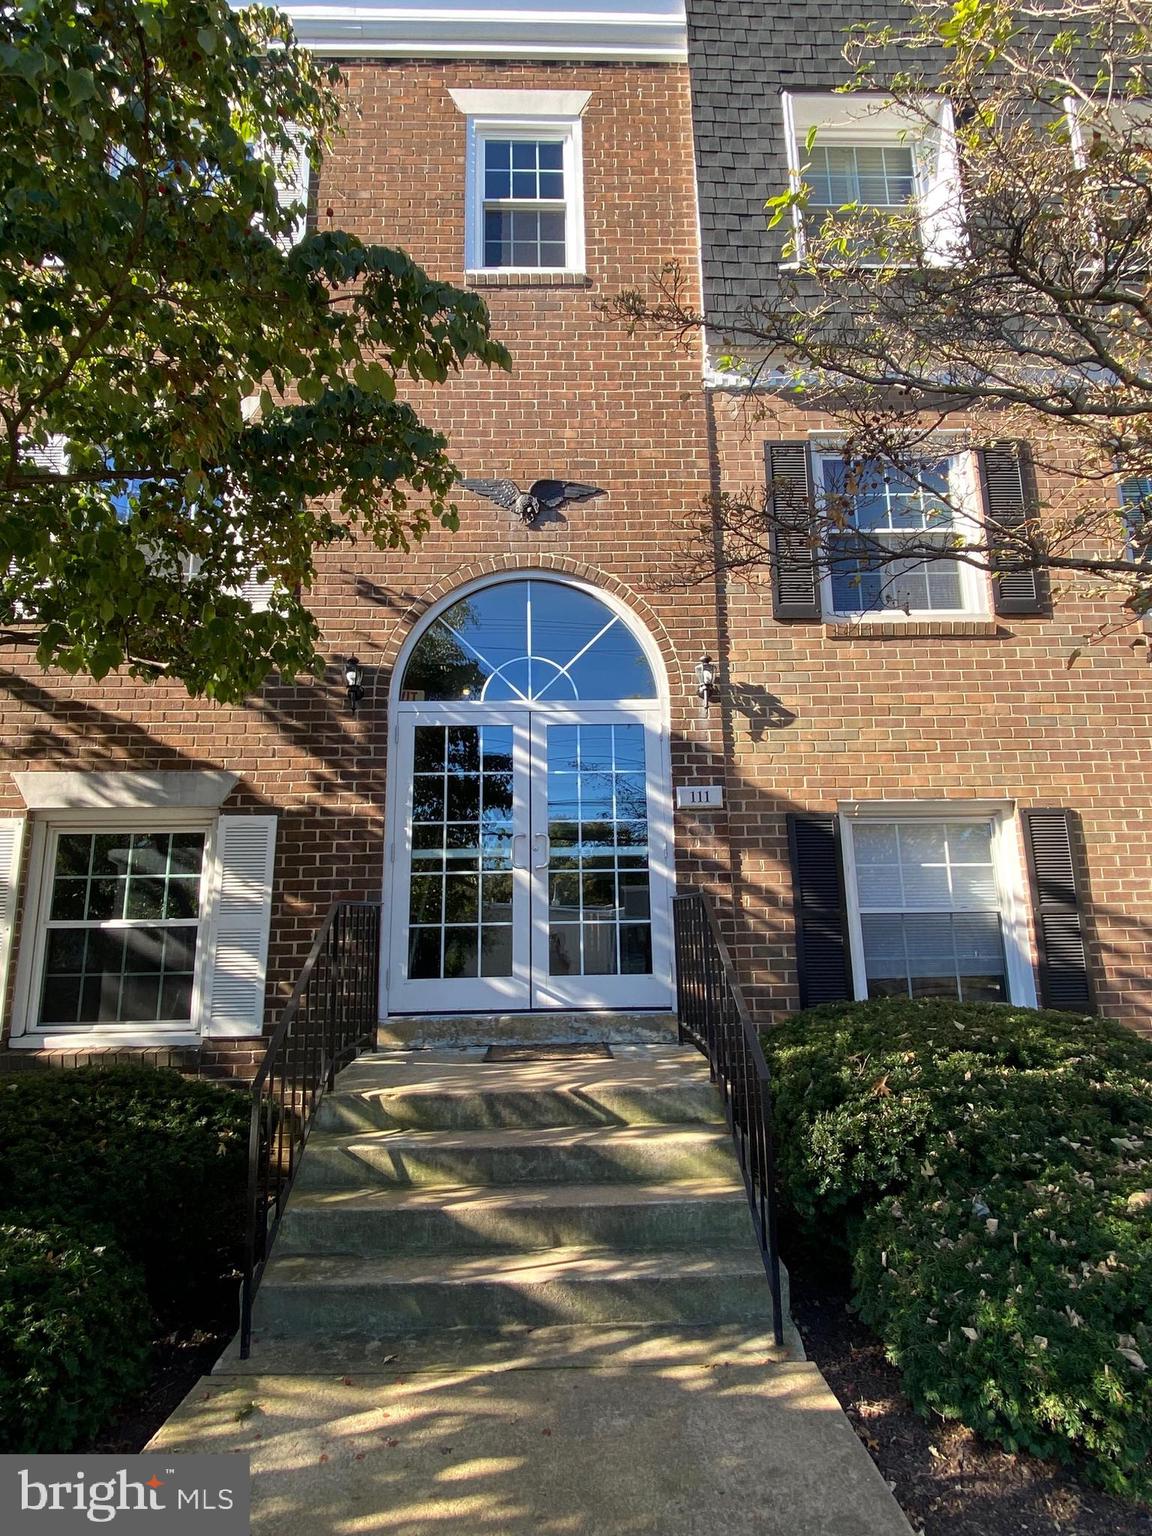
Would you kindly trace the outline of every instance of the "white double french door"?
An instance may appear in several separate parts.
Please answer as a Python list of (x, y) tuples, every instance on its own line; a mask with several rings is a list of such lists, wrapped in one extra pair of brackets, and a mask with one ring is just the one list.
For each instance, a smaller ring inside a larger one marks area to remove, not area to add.
[(395, 765), (397, 773), (390, 869), (391, 943), (386, 975), (388, 1008), (391, 1013), (665, 1007), (671, 1005), (670, 839), (664, 754), (658, 712), (626, 707), (534, 710), (499, 706), (406, 708), (402, 703)]

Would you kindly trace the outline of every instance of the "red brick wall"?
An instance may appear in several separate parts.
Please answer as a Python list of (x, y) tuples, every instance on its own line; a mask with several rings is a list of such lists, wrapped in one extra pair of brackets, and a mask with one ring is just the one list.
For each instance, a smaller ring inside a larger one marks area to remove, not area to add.
[[(347, 131), (321, 169), (314, 195), (317, 223), (350, 229), (367, 240), (401, 244), (437, 277), (463, 282), (466, 121), (448, 96), (449, 87), (566, 88), (592, 92), (583, 119), (587, 284), (537, 282), (485, 290), (496, 333), (513, 352), (512, 375), (474, 368), (445, 387), (411, 391), (425, 418), (448, 433), (461, 472), (530, 480), (553, 471), (604, 486), (607, 497), (565, 510), (566, 521), (528, 530), (490, 503), (461, 495), (463, 526), (456, 536), (436, 530), (410, 558), (361, 544), (328, 555), (313, 597), (330, 663), (325, 681), (271, 687), (244, 709), (190, 701), (179, 687), (111, 678), (99, 685), (48, 674), (5, 657), (0, 735), (6, 769), (222, 767), (242, 777), (224, 810), (272, 810), (279, 818), (270, 971), (276, 998), (287, 994), (321, 912), (336, 897), (377, 897), (383, 878), (389, 664), (426, 603), (484, 571), (541, 567), (569, 571), (613, 592), (633, 608), (655, 637), (667, 665), (672, 702), (673, 758), (677, 774), (714, 780), (719, 774), (720, 731), (703, 732), (689, 678), (700, 654), (717, 648), (711, 593), (660, 590), (671, 569), (672, 531), (706, 494), (709, 472), (698, 353), (606, 323), (596, 306), (623, 287), (645, 283), (669, 255), (697, 270), (687, 71), (683, 66), (371, 62), (349, 62)], [(678, 828), (683, 873), (724, 883), (728, 874), (722, 822), (714, 818)], [(355, 720), (345, 711), (342, 657), (356, 652), (366, 667), (367, 698)], [(0, 774), (0, 815), (23, 810), (15, 784)], [(237, 1047), (226, 1042), (212, 1053), (234, 1062)]]
[[(729, 799), (736, 881), (742, 904), (740, 954), (758, 1011), (769, 1014), (795, 1005), (796, 987), (785, 814), (789, 809), (834, 810), (839, 800), (976, 798), (1014, 800), (1021, 806), (1065, 806), (1078, 813), (1084, 843), (1078, 852), (1088, 904), (1089, 952), (1101, 1011), (1146, 1031), (1152, 1030), (1148, 977), (1152, 958), (1152, 816), (1152, 768), (1147, 747), (1152, 716), (1152, 671), (1131, 630), (1087, 646), (1071, 667), (1068, 659), (1087, 634), (1116, 613), (1116, 599), (1086, 597), (1071, 584), (1056, 592), (1052, 617), (996, 617), (983, 624), (855, 625), (847, 638), (833, 638), (820, 622), (775, 623), (766, 582), (733, 581), (725, 598), (726, 655), (733, 693), (766, 688), (796, 719), (758, 733), (738, 708), (732, 711)], [(728, 491), (764, 486), (764, 441), (798, 439), (836, 426), (815, 412), (773, 400), (766, 418), (738, 397), (719, 394), (712, 400), (719, 476)]]
[[(181, 688), (110, 679), (99, 685), (49, 674), (6, 653), (0, 731), (5, 769), (227, 767), (242, 779), (225, 810), (274, 810), (280, 815), (270, 963), (271, 1008), (287, 994), (322, 911), (337, 897), (375, 898), (383, 883), (390, 665), (420, 611), (458, 584), (486, 572), (544, 567), (576, 574), (622, 597), (654, 635), (669, 674), (674, 775), (728, 786), (728, 811), (676, 819), (679, 878), (742, 893), (737, 955), (763, 1018), (796, 1004), (784, 812), (831, 807), (842, 798), (985, 796), (1075, 807), (1083, 820), (1093, 956), (1104, 1010), (1146, 1029), (1149, 943), (1147, 745), (1152, 683), (1142, 657), (1120, 638), (1096, 646), (1070, 671), (1067, 653), (1100, 614), (1089, 602), (1061, 600), (1054, 618), (999, 620), (993, 634), (828, 638), (820, 624), (775, 624), (767, 588), (733, 582), (719, 605), (712, 586), (668, 590), (683, 529), (716, 478), (727, 487), (762, 483), (762, 439), (803, 434), (821, 421), (799, 412), (751, 429), (726, 397), (716, 397), (714, 457), (697, 351), (608, 323), (596, 306), (625, 286), (643, 285), (670, 256), (697, 271), (687, 72), (682, 66), (349, 62), (349, 128), (319, 174), (316, 219), (404, 246), (438, 277), (463, 281), (465, 121), (447, 95), (450, 87), (571, 88), (592, 92), (583, 123), (588, 282), (485, 288), (496, 331), (515, 358), (511, 376), (473, 369), (444, 388), (412, 391), (427, 419), (447, 432), (463, 473), (529, 479), (555, 471), (605, 486), (608, 497), (566, 510), (566, 521), (527, 530), (491, 504), (462, 496), (463, 528), (454, 536), (436, 530), (412, 556), (347, 546), (326, 557), (313, 598), (330, 663), (325, 680), (271, 687), (243, 709), (190, 701)], [(703, 652), (722, 656), (731, 689), (724, 707), (701, 716), (690, 673)], [(366, 666), (367, 699), (355, 720), (345, 711), (342, 657), (355, 652)], [(249, 1071), (252, 1042), (209, 1044), (200, 1059), (207, 1070)], [(12, 780), (0, 774), (0, 815), (24, 809)], [(761, 716), (772, 696), (796, 718), (779, 727)]]

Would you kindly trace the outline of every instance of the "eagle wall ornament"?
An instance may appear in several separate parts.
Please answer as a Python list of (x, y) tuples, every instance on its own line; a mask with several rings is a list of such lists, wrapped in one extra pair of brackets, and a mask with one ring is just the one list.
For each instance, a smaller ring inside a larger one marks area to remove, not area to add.
[(604, 489), (588, 484), (557, 479), (536, 479), (525, 492), (511, 479), (487, 479), (463, 478), (460, 483), (467, 489), (494, 502), (499, 506), (516, 514), (526, 526), (533, 526), (543, 511), (556, 511), (571, 503), (582, 502), (607, 494)]

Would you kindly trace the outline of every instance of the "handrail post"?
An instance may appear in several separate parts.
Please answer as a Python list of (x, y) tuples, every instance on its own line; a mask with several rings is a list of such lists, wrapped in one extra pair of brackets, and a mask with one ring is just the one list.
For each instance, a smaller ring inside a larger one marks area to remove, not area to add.
[(772, 1292), (774, 1340), (778, 1346), (784, 1343), (782, 1292), (778, 1243), (776, 1200), (774, 1196), (775, 1176), (774, 1141), (772, 1127), (771, 1082), (766, 1075), (761, 1081), (764, 1169), (764, 1187), (765, 1193), (764, 1210), (767, 1246), (769, 1283)]

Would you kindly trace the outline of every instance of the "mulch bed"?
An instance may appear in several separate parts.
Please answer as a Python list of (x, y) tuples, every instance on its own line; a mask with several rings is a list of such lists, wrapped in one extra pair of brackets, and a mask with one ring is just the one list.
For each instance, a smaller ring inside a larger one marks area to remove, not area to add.
[(152, 1371), (148, 1385), (139, 1398), (125, 1405), (119, 1414), (83, 1450), (90, 1453), (113, 1454), (139, 1453), (202, 1376), (209, 1372), (223, 1351), (234, 1329), (225, 1331), (198, 1330), (172, 1334), (156, 1341), (153, 1346)]
[(1010, 1454), (953, 1423), (921, 1419), (900, 1392), (899, 1372), (887, 1362), (878, 1340), (850, 1311), (845, 1277), (828, 1273), (826, 1263), (813, 1255), (785, 1249), (792, 1285), (792, 1312), (809, 1356), (822, 1372), (916, 1532), (929, 1536), (1130, 1536), (1152, 1536), (1152, 1511), (1125, 1503), (1082, 1485), (1065, 1469), (1023, 1454)]

